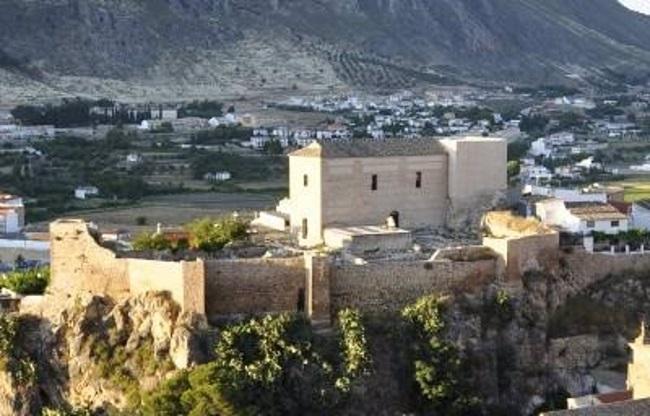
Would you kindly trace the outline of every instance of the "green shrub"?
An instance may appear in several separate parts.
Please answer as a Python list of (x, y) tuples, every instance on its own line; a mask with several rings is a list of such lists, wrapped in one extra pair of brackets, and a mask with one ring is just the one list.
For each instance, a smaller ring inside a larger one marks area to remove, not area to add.
[(38, 268), (10, 272), (4, 275), (0, 280), (0, 287), (6, 288), (23, 295), (40, 295), (44, 293), (50, 281), (50, 271), (49, 267), (42, 267)]
[(350, 385), (351, 380), (368, 372), (371, 361), (368, 349), (364, 326), (359, 312), (351, 309), (346, 309), (339, 312), (338, 317), (338, 325), (341, 336), (340, 345), (344, 368), (344, 375), (337, 381), (337, 385), (344, 390), (348, 390)]
[(436, 414), (453, 415), (463, 415), (480, 414), (479, 401), (470, 394), (470, 390), (461, 376), (463, 372), (463, 363), (456, 347), (445, 338), (446, 332), (446, 323), (444, 317), (446, 306), (445, 300), (436, 296), (427, 296), (408, 306), (402, 312), (402, 316), (409, 325), (409, 330), (407, 342), (410, 346), (413, 379), (417, 388), (419, 400), (419, 406), (426, 411), (432, 411)]
[(286, 314), (250, 320), (224, 329), (215, 350), (217, 356), (214, 361), (180, 373), (144, 397), (141, 413), (145, 415), (187, 415), (194, 416), (239, 415), (334, 414), (348, 392), (352, 378), (365, 372), (370, 359), (366, 351), (364, 330), (357, 312), (343, 312), (339, 325), (341, 332), (341, 363), (333, 363), (326, 360), (323, 354), (316, 350), (317, 345), (310, 324), (300, 316)]
[(58, 409), (44, 408), (40, 416), (91, 416), (94, 414), (88, 406), (83, 408)]
[(138, 235), (134, 240), (132, 244), (134, 250), (139, 251), (154, 250), (159, 251), (171, 249), (172, 245), (170, 241), (165, 238), (162, 234), (158, 233), (149, 233), (145, 232)]
[(189, 246), (193, 249), (211, 252), (220, 250), (227, 244), (234, 241), (244, 239), (247, 235), (247, 223), (234, 219), (221, 219), (203, 218), (189, 223), (186, 227), (189, 234)]
[(36, 376), (36, 368), (35, 364), (16, 343), (17, 335), (20, 329), (20, 321), (15, 316), (4, 314), (0, 314), (0, 370), (8, 372), (16, 382), (23, 384), (28, 384), (34, 381)]

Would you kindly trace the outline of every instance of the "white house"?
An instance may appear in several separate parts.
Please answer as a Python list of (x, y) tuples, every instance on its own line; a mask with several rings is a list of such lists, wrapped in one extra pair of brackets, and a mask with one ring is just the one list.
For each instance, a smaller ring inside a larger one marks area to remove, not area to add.
[(587, 189), (580, 189), (558, 188), (547, 186), (542, 186), (526, 185), (521, 193), (525, 194), (541, 196), (558, 199), (564, 202), (587, 202), (608, 203), (608, 196), (605, 190), (599, 191), (595, 187), (593, 190)]
[(628, 230), (628, 218), (613, 206), (607, 203), (589, 202), (565, 202), (559, 199), (550, 199), (536, 203), (536, 213), (540, 220), (545, 224), (562, 230), (568, 232), (587, 235), (594, 231), (610, 234), (617, 234)]
[(142, 162), (142, 156), (139, 154), (135, 153), (131, 153), (126, 156), (126, 163), (129, 164), (138, 164)]
[(226, 171), (221, 171), (223, 172), (206, 173), (203, 178), (207, 181), (212, 182), (221, 182), (230, 180), (232, 176), (230, 172)]
[(145, 120), (143, 120), (137, 128), (140, 130), (145, 131), (147, 131), (151, 129), (151, 125), (149, 121)]
[(631, 227), (635, 229), (639, 229), (643, 230), (650, 231), (650, 200), (640, 200), (642, 201), (637, 201), (632, 204), (630, 217)]
[(563, 146), (573, 144), (575, 140), (575, 134), (568, 132), (561, 132), (553, 134), (548, 137), (548, 143), (552, 146)]
[(315, 139), (310, 137), (304, 138), (299, 137), (294, 139), (295, 144), (300, 147), (305, 147), (317, 140)]
[(531, 147), (529, 152), (532, 156), (536, 157), (540, 156), (547, 157), (551, 155), (551, 150), (547, 148), (545, 138), (540, 138), (535, 141), (531, 143)]
[(262, 149), (266, 143), (270, 142), (271, 138), (267, 135), (268, 136), (254, 136), (250, 138), (250, 142), (252, 147), (258, 149)]
[(24, 226), (24, 216), (25, 212), (22, 198), (7, 194), (0, 194), (0, 234), (13, 234), (21, 232)]
[(521, 172), (521, 177), (527, 182), (531, 182), (538, 183), (542, 181), (548, 181), (552, 179), (553, 175), (547, 167), (543, 166), (534, 165), (532, 166), (523, 166)]
[(81, 186), (76, 188), (74, 193), (75, 197), (75, 198), (79, 199), (84, 200), (92, 196), (96, 196), (100, 193), (99, 192), (98, 188), (93, 186)]

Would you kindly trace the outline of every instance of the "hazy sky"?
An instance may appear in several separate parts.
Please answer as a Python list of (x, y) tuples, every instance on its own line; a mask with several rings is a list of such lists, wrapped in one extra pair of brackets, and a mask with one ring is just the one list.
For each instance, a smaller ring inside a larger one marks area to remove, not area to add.
[(629, 8), (640, 12), (646, 14), (650, 15), (650, 0), (619, 0), (621, 3)]

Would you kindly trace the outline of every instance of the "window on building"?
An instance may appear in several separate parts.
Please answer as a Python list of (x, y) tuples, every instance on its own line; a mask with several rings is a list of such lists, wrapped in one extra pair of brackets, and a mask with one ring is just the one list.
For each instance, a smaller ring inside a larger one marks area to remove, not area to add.
[(611, 221), (611, 226), (614, 227), (619, 227), (620, 223), (619, 221)]
[(303, 181), (304, 187), (307, 187), (308, 185), (308, 175), (303, 175)]
[(303, 219), (302, 222), (302, 239), (307, 239), (308, 237), (308, 221), (307, 219)]
[(420, 172), (416, 172), (416, 188), (418, 188), (418, 189), (422, 187), (422, 173)]
[(371, 179), (371, 189), (372, 191), (376, 191), (378, 188), (378, 175), (374, 174)]
[(593, 221), (587, 221), (587, 227), (590, 228), (594, 228), (595, 226), (595, 222)]

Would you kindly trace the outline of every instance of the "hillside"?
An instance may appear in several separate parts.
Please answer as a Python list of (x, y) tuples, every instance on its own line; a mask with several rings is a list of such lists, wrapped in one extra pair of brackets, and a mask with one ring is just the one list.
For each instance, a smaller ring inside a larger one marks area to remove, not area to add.
[(614, 0), (303, 0), (299, 1), (281, 0), (3, 0), (3, 11), (0, 15), (0, 95), (5, 101), (71, 94), (106, 95), (141, 99), (152, 94), (164, 98), (186, 98), (217, 94), (233, 96), (267, 95), (290, 90), (318, 92), (347, 88), (394, 89), (417, 85), (516, 81), (539, 84), (575, 81), (600, 82), (627, 76), (646, 75), (650, 70), (650, 17), (632, 12)]

